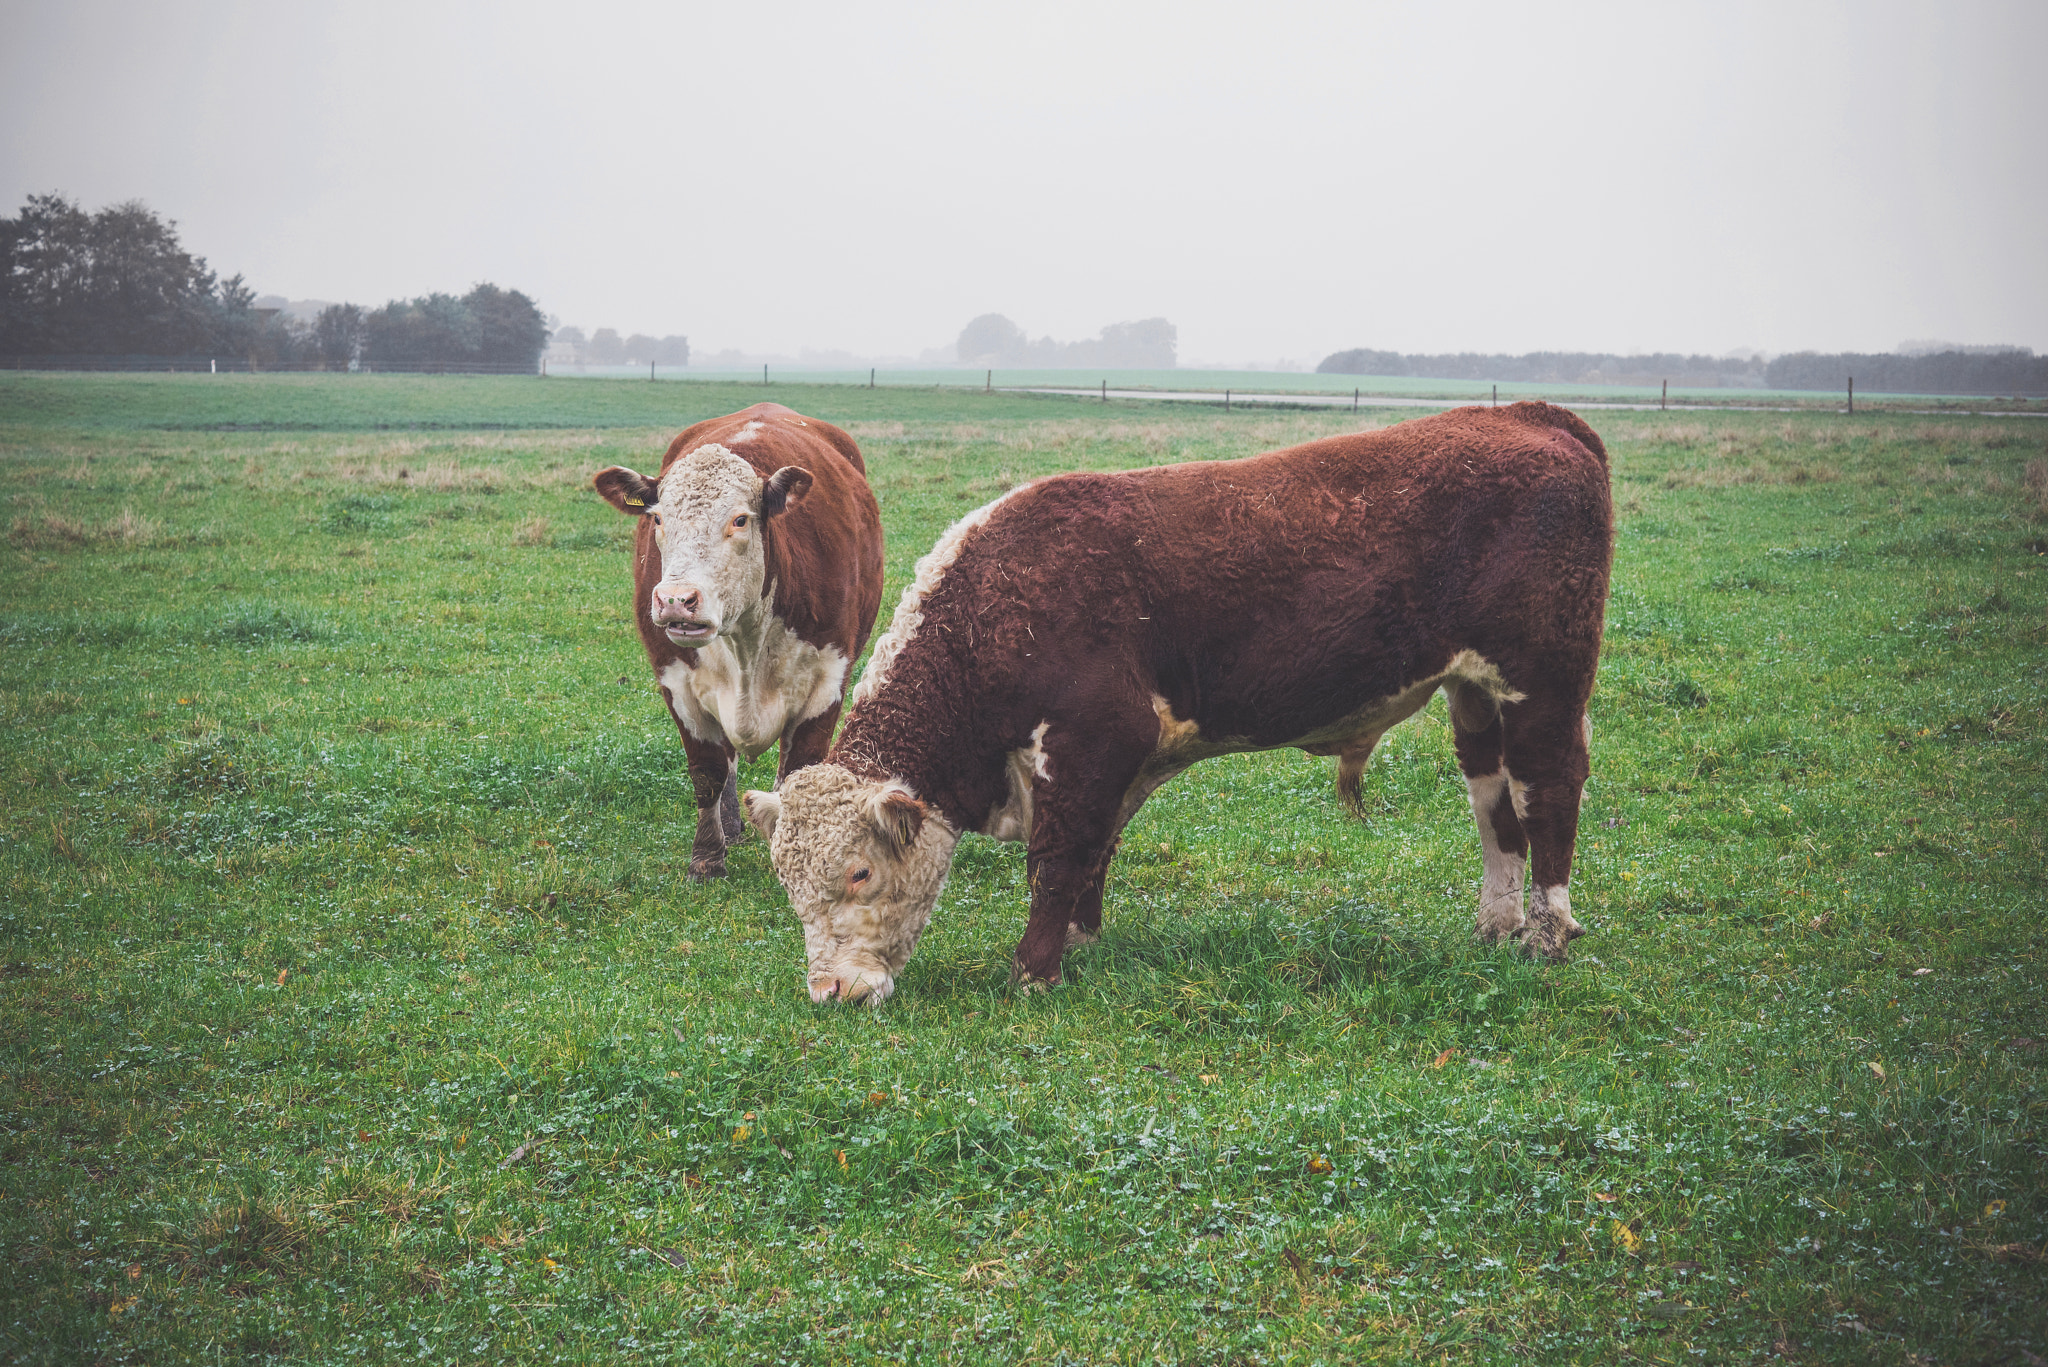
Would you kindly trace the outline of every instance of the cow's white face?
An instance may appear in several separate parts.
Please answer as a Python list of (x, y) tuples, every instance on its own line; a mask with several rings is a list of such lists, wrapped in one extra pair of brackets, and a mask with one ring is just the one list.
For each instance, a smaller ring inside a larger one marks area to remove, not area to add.
[(721, 445), (708, 444), (676, 460), (657, 484), (623, 467), (611, 467), (594, 477), (599, 492), (622, 511), (649, 518), (662, 571), (645, 607), (652, 621), (678, 647), (697, 649), (732, 629), (742, 614), (762, 597), (766, 568), (761, 530), (763, 522), (797, 505), (813, 481), (808, 471), (786, 466), (765, 480), (746, 462)]
[(838, 765), (823, 762), (791, 773), (776, 793), (748, 792), (748, 815), (768, 841), (772, 863), (804, 925), (809, 989), (813, 1001), (885, 1000), (913, 950), (946, 881), (957, 833), (898, 781), (862, 781)]

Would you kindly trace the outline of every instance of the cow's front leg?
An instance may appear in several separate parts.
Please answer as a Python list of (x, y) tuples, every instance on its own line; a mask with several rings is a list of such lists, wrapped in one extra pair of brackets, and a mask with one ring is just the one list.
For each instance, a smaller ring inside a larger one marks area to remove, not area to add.
[(737, 786), (737, 762), (729, 763), (727, 776), (718, 806), (718, 816), (725, 846), (730, 846), (739, 843), (748, 828), (742, 814)]
[(1041, 734), (1041, 757), (1033, 784), (1033, 819), (1028, 858), (1031, 905), (1026, 931), (1013, 956), (1012, 981), (1024, 987), (1059, 984), (1063, 951), (1070, 945), (1095, 940), (1101, 928), (1105, 879), (1123, 824), (1125, 800), (1139, 780), (1144, 760), (1156, 744), (1160, 723), (1149, 706), (1097, 711), (1085, 725), (1049, 721)]
[(688, 768), (697, 809), (697, 821), (689, 865), (690, 878), (699, 880), (726, 876), (726, 852), (732, 823), (725, 820), (729, 801), (733, 817), (737, 819), (736, 767), (734, 754), (724, 743), (701, 741), (684, 729), (682, 736), (688, 760)]
[(1026, 932), (1013, 953), (1012, 982), (1023, 988), (1058, 985), (1062, 979), (1062, 957), (1068, 945), (1096, 940), (1101, 923), (1104, 884), (1115, 841), (1098, 850), (1042, 857), (1035, 849), (1028, 860), (1031, 906)]

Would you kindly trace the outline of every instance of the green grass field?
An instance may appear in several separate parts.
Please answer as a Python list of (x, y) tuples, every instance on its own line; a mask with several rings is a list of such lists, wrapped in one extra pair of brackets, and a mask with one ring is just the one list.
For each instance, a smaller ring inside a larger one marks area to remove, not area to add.
[[(1026, 903), (1021, 848), (967, 837), (929, 934), (884, 1008), (813, 1008), (798, 926), (755, 838), (734, 850), (729, 881), (684, 880), (693, 815), (680, 751), (629, 624), (628, 525), (587, 487), (613, 461), (651, 469), (674, 430), (762, 397), (758, 386), (497, 378), (0, 377), (0, 1356), (11, 1362), (1659, 1362), (2037, 1363), (2048, 1354), (2048, 999), (2043, 947), (2048, 571), (2048, 426), (1984, 418), (1603, 414), (1621, 524), (1573, 905), (1591, 931), (1560, 969), (1470, 942), (1480, 860), (1440, 701), (1388, 738), (1367, 777), (1368, 820), (1340, 813), (1328, 763), (1289, 752), (1208, 762), (1140, 813), (1112, 870), (1103, 943), (1070, 954), (1065, 988), (1019, 999), (1006, 982)], [(1038, 473), (1240, 455), (1407, 414), (1238, 412), (925, 391), (774, 387), (773, 397), (851, 428), (866, 451), (889, 533), (890, 607), (914, 560), (957, 514)]]

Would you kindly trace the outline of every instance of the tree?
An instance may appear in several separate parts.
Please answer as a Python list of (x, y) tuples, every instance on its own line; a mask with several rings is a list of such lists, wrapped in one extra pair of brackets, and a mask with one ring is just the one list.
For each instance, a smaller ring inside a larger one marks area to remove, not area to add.
[(4, 250), (4, 278), (0, 278), (0, 350), (11, 352), (174, 355), (204, 351), (245, 334), (253, 319), (250, 295), (237, 276), (220, 289), (205, 261), (182, 248), (174, 223), (161, 219), (141, 201), (126, 201), (90, 214), (60, 195), (30, 195), (17, 218), (0, 221), (0, 250)]
[(690, 357), (690, 351), (688, 337), (680, 335), (668, 335), (656, 341), (650, 359), (661, 364), (677, 366), (688, 366)]
[(462, 370), (466, 369), (535, 370), (548, 338), (544, 317), (532, 300), (520, 292), (482, 283), (460, 298), (440, 292), (406, 301), (394, 300), (364, 319), (363, 361), (374, 369)]
[(363, 310), (352, 302), (327, 306), (318, 316), (313, 327), (313, 345), (326, 368), (332, 370), (353, 370), (361, 360), (366, 338), (366, 318)]
[(490, 366), (534, 369), (548, 342), (548, 332), (543, 315), (533, 301), (518, 290), (504, 290), (488, 283), (477, 284), (461, 301), (477, 321), (478, 340), (474, 359)]
[(394, 300), (367, 316), (365, 359), (374, 369), (457, 369), (474, 360), (481, 337), (479, 322), (460, 299), (441, 292), (406, 301)]
[(1101, 334), (1102, 364), (1113, 367), (1130, 368), (1169, 369), (1176, 366), (1177, 327), (1162, 316), (1137, 321), (1114, 324), (1104, 327)]
[(957, 356), (961, 361), (993, 364), (1008, 364), (1024, 360), (1029, 354), (1029, 339), (1023, 330), (1005, 316), (991, 313), (982, 315), (969, 322), (959, 335), (956, 345)]
[(624, 344), (615, 330), (610, 328), (599, 328), (592, 334), (587, 347), (588, 361), (597, 364), (621, 364), (627, 360)]

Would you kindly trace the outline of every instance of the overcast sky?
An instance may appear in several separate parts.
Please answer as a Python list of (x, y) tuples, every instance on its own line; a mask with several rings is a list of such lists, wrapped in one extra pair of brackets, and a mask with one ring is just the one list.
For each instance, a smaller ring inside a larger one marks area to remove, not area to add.
[(94, 207), (136, 196), (179, 223), (187, 246), (267, 293), (368, 303), (487, 280), (524, 290), (567, 323), (690, 336), (694, 350), (913, 352), (950, 341), (973, 315), (1001, 311), (1035, 336), (1090, 337), (1105, 323), (1163, 314), (1179, 326), (1182, 361), (1304, 361), (1350, 345), (1409, 351), (1890, 349), (1908, 338), (2048, 346), (2048, 7), (2037, 0), (1923, 3), (1500, 4), (1246, 3), (822, 4), (255, 4), (0, 0), (0, 208), (11, 215), (27, 193), (59, 191)]

